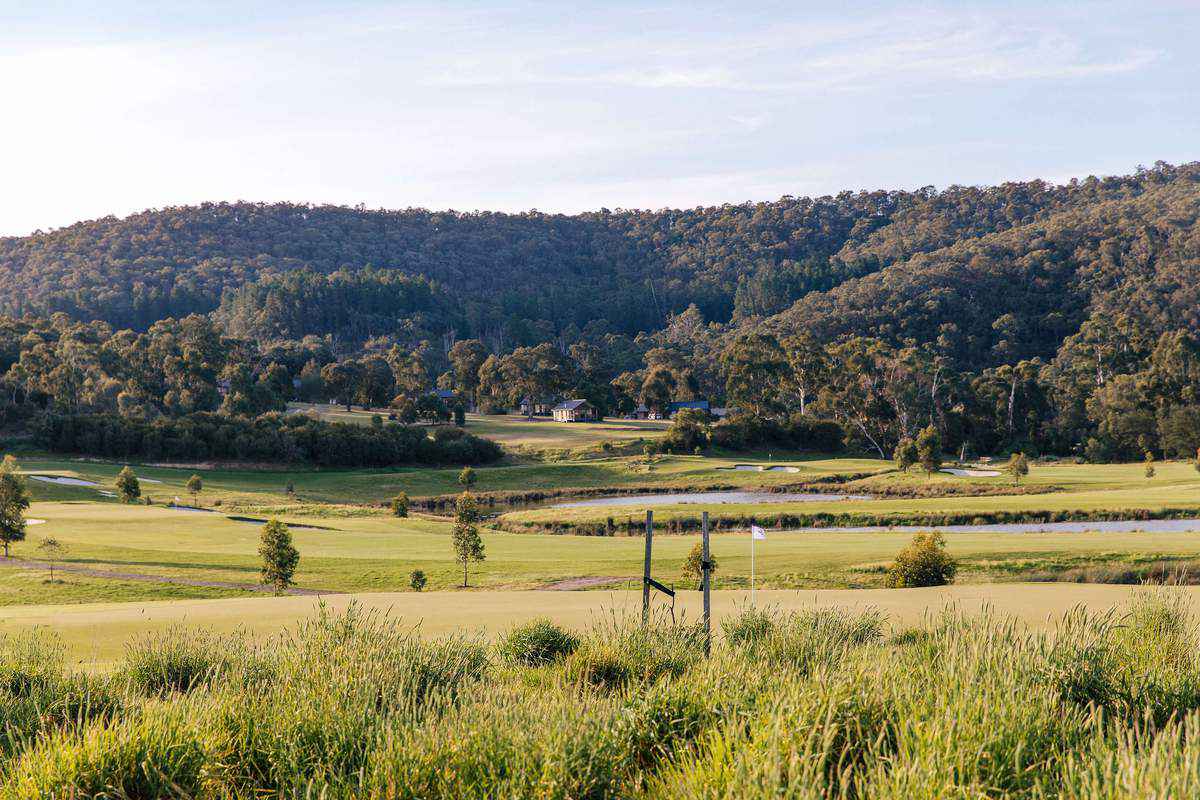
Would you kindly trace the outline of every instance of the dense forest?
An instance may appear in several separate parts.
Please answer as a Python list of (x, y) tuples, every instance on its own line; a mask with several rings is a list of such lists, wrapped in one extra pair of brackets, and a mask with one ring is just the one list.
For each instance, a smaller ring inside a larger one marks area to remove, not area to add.
[(1200, 443), (1200, 164), (1160, 165), (1124, 177), (1092, 178), (1056, 187), (1040, 181), (995, 186), (870, 192), (684, 210), (594, 212), (580, 215), (468, 213), (235, 203), (164, 209), (0, 241), (0, 367), (0, 412), (10, 425), (31, 425), (41, 414), (113, 414), (142, 421), (212, 412), (249, 419), (279, 410), (290, 399), (328, 399), (390, 409), (400, 422), (448, 420), (456, 407), (511, 410), (526, 396), (565, 394), (585, 397), (609, 413), (700, 398), (738, 410), (716, 441), (730, 442), (730, 431), (813, 431), (803, 418), (836, 422), (850, 446), (884, 455), (931, 423), (949, 450), (1074, 454), (1097, 460), (1194, 455)]

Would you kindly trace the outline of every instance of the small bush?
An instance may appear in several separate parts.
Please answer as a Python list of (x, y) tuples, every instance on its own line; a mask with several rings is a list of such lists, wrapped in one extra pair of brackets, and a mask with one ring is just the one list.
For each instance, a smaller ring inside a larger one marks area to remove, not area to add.
[(509, 662), (530, 666), (539, 666), (556, 661), (575, 652), (579, 645), (579, 638), (545, 618), (540, 618), (514, 628), (504, 638), (500, 648), (501, 653)]
[(944, 539), (938, 532), (916, 534), (912, 542), (898, 554), (894, 563), (889, 567), (886, 585), (890, 588), (914, 588), (946, 585), (953, 582), (957, 569), (956, 561), (946, 552)]
[(419, 592), (423, 590), (427, 583), (427, 577), (423, 570), (417, 569), (410, 572), (410, 585), (413, 590)]

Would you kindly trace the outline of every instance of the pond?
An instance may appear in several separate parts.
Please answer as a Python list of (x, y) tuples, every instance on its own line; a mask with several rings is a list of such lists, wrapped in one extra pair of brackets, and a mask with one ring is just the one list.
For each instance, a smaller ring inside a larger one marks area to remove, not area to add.
[(864, 495), (746, 491), (713, 491), (705, 492), (664, 494), (630, 495), (587, 499), (555, 504), (553, 508), (607, 507), (618, 506), (653, 506), (702, 503), (707, 504), (748, 504), (839, 501), (850, 500), (871, 500), (872, 496)]
[(1200, 531), (1200, 519), (1164, 519), (1158, 520), (1092, 521), (1008, 523), (967, 525), (930, 526), (896, 526), (892, 527), (876, 526), (821, 528), (799, 528), (794, 530), (801, 532), (905, 532), (936, 531), (954, 533), (1017, 533), (1056, 532), (1067, 533), (1090, 532), (1183, 532)]

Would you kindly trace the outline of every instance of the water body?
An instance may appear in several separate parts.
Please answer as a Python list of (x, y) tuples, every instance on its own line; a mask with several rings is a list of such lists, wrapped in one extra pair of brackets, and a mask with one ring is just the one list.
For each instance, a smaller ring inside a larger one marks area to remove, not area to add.
[(1056, 533), (1100, 532), (1200, 532), (1200, 519), (1163, 519), (1156, 520), (1100, 521), (1080, 521), (1044, 523), (1014, 523), (936, 526), (905, 526), (885, 527), (881, 526), (806, 528), (791, 529), (800, 532), (907, 532), (936, 531), (952, 533), (1033, 533), (1037, 532)]
[(707, 504), (746, 504), (841, 501), (846, 500), (871, 500), (871, 495), (861, 495), (806, 493), (781, 493), (746, 491), (716, 491), (708, 492), (665, 494), (631, 495), (597, 498), (554, 504), (553, 508), (606, 507), (635, 506), (653, 506), (702, 503)]

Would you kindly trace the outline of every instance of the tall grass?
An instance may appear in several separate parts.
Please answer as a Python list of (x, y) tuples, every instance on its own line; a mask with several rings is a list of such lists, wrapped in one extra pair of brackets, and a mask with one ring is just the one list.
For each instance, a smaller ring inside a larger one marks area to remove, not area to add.
[(264, 643), (183, 630), (136, 642), (113, 675), (78, 676), (65, 668), (52, 640), (0, 637), (1, 798), (151, 797), (496, 798), (619, 798), (703, 800), (754, 798), (1061, 798), (1065, 800), (1188, 797), (1200, 795), (1200, 622), (1171, 589), (1142, 591), (1116, 613), (1094, 616), (1075, 610), (1045, 634), (989, 612), (968, 616), (952, 611), (930, 615), (917, 627), (888, 636), (882, 615), (821, 609), (798, 613), (748, 607), (725, 622), (707, 659), (702, 630), (687, 622), (603, 616), (582, 631), (566, 631), (546, 621), (513, 631), (494, 646), (466, 635), (426, 639), (402, 622), (359, 610), (321, 614)]

